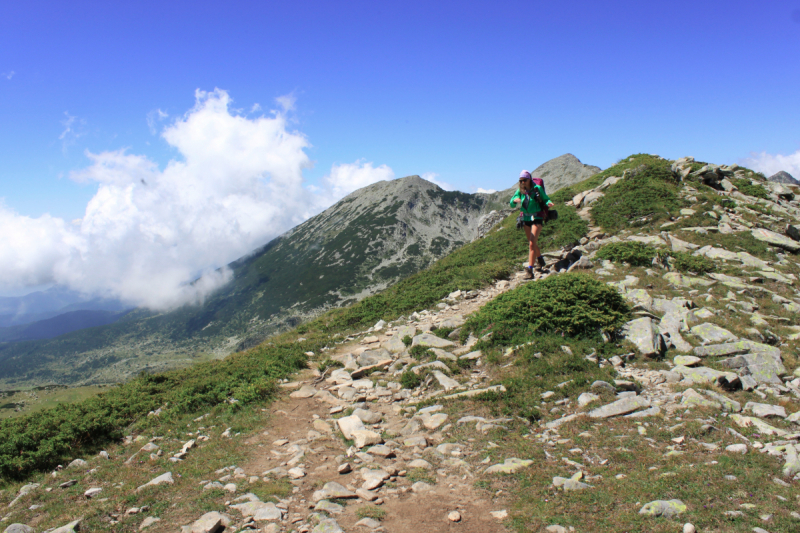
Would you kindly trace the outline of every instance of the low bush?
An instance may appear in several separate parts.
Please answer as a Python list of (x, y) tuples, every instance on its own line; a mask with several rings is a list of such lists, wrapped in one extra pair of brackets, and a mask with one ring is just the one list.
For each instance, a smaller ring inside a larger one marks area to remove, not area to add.
[(634, 175), (626, 177), (607, 189), (604, 196), (597, 200), (592, 206), (592, 216), (595, 222), (607, 230), (616, 231), (633, 226), (638, 227), (656, 224), (669, 218), (672, 212), (684, 205), (677, 195), (677, 182), (667, 165), (648, 165)]
[(413, 340), (411, 336), (407, 335), (405, 335), (401, 340), (406, 347), (408, 347), (412, 344)]
[(486, 345), (508, 345), (522, 343), (544, 333), (554, 333), (581, 337), (597, 336), (600, 331), (610, 332), (622, 326), (629, 317), (630, 309), (624, 300), (615, 289), (584, 274), (568, 273), (549, 277), (541, 281), (526, 284), (518, 288), (500, 295), (471, 316), (464, 325), (461, 332), (462, 342), (471, 332), (480, 337), (492, 332), (490, 339), (483, 341)]
[[(307, 358), (303, 352), (319, 350), (323, 345), (313, 342), (277, 342), (232, 355), (225, 359), (198, 364), (189, 368), (156, 374), (144, 374), (124, 384), (86, 400), (0, 421), (0, 477), (7, 479), (23, 479), (34, 471), (47, 470), (80, 456), (97, 453), (106, 443), (121, 439), (128, 432), (177, 419), (191, 413), (219, 406), (237, 409), (254, 402), (262, 401), (276, 393), (275, 382), (306, 366)], [(147, 417), (148, 413), (162, 408), (160, 417)]]
[(710, 272), (715, 270), (715, 266), (714, 262), (707, 258), (702, 256), (695, 256), (687, 252), (682, 252), (672, 251), (667, 253), (671, 259), (670, 264), (677, 270), (681, 272), (693, 272), (698, 274), (703, 273)]
[(769, 198), (769, 192), (761, 185), (752, 183), (750, 179), (744, 178), (736, 178), (731, 180), (732, 182), (742, 194), (758, 198), (767, 199)]
[(640, 242), (632, 241), (627, 241), (623, 242), (613, 242), (605, 245), (597, 251), (596, 256), (598, 259), (607, 260), (618, 263), (627, 263), (633, 266), (648, 266), (659, 253), (657, 249), (653, 247)]
[(453, 332), (455, 328), (436, 328), (430, 331), (432, 333), (438, 337), (443, 339), (447, 339), (449, 334)]
[(333, 359), (328, 356), (325, 360), (321, 361), (318, 365), (318, 369), (320, 372), (324, 372), (328, 369), (343, 368), (344, 364), (341, 362)]
[(434, 356), (433, 352), (428, 348), (420, 345), (417, 345), (410, 348), (409, 352), (410, 356), (418, 360), (427, 360), (433, 358)]
[(422, 382), (422, 378), (411, 370), (405, 370), (401, 375), (400, 379), (400, 383), (404, 388), (409, 389), (413, 389), (419, 386)]

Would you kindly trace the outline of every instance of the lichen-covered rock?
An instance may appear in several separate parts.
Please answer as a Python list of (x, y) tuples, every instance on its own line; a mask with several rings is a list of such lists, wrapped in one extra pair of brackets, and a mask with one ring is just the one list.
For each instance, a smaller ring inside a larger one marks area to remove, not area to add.
[(722, 343), (735, 341), (739, 338), (729, 331), (710, 323), (704, 323), (691, 328), (690, 332), (702, 339), (703, 344)]
[(687, 510), (687, 506), (682, 501), (675, 499), (671, 500), (657, 500), (645, 504), (639, 512), (639, 514), (656, 517), (657, 516), (662, 516), (666, 518), (673, 518), (683, 513)]
[(623, 327), (623, 332), (627, 340), (633, 343), (641, 354), (650, 357), (658, 356), (667, 350), (660, 333), (658, 327), (650, 317), (643, 317), (629, 322)]
[(443, 348), (450, 347), (456, 345), (452, 341), (446, 340), (429, 333), (423, 333), (412, 338), (412, 346), (417, 346)]
[(732, 372), (724, 372), (705, 367), (695, 367), (675, 366), (672, 371), (682, 375), (686, 379), (697, 384), (703, 384), (712, 383), (727, 389), (732, 390), (740, 388), (741, 384), (739, 376)]
[(343, 498), (348, 499), (357, 497), (357, 495), (350, 491), (340, 484), (335, 482), (329, 482), (324, 485), (322, 489), (313, 493), (312, 500), (317, 502), (324, 499), (332, 499)]
[(499, 473), (510, 474), (518, 471), (533, 464), (533, 460), (525, 460), (517, 458), (508, 458), (502, 463), (488, 467), (485, 471), (485, 473)]
[(708, 399), (701, 395), (693, 389), (690, 388), (683, 392), (680, 405), (688, 407), (692, 407), (696, 406), (701, 407), (707, 407), (717, 409), (721, 409), (722, 405), (718, 402)]
[(790, 238), (763, 228), (756, 228), (751, 230), (752, 236), (756, 239), (792, 252), (796, 252), (800, 251), (800, 243)]

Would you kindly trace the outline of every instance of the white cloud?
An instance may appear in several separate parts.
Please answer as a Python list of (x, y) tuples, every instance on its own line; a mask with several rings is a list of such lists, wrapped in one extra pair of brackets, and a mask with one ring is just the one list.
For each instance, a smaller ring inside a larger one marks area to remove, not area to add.
[(154, 135), (157, 133), (158, 123), (164, 120), (170, 116), (165, 112), (160, 109), (156, 109), (147, 113), (146, 118), (147, 123), (151, 134)]
[(485, 189), (478, 187), (476, 191), (476, 193), (489, 194), (497, 192), (496, 190), (492, 189)]
[(747, 167), (762, 173), (768, 177), (782, 170), (787, 172), (797, 179), (800, 179), (800, 150), (788, 155), (774, 154), (769, 154), (765, 152), (758, 153), (754, 153), (748, 158), (741, 160), (741, 164)]
[(441, 188), (447, 191), (451, 191), (455, 190), (455, 187), (446, 182), (442, 181), (438, 179), (439, 174), (431, 172), (421, 174), (421, 178), (437, 185)]
[(293, 92), (289, 94), (278, 97), (275, 99), (284, 112), (289, 112), (295, 110), (296, 101), (296, 97)]
[(58, 139), (62, 141), (62, 151), (66, 153), (68, 147), (76, 142), (78, 138), (82, 137), (84, 133), (80, 128), (85, 125), (85, 120), (79, 118), (71, 115), (66, 111), (64, 112), (65, 118), (60, 122), (64, 128)]
[(8, 72), (4, 72), (0, 74), (8, 80), (11, 80), (14, 76), (16, 74), (14, 70)]
[(333, 164), (330, 173), (323, 178), (323, 182), (331, 201), (326, 203), (329, 205), (356, 190), (377, 182), (394, 179), (394, 171), (385, 164), (375, 168), (372, 162), (366, 162), (359, 160), (351, 164)]
[[(195, 107), (166, 126), (160, 136), (180, 155), (161, 168), (146, 156), (129, 153), (124, 149), (99, 153), (86, 152), (91, 165), (70, 175), (75, 182), (96, 184), (97, 192), (88, 203), (83, 217), (69, 222), (47, 215), (36, 218), (22, 216), (0, 203), (0, 291), (54, 283), (89, 294), (114, 297), (155, 309), (166, 309), (186, 303), (202, 301), (208, 293), (231, 279), (224, 265), (243, 256), (362, 186), (395, 177), (389, 166), (362, 162), (334, 165), (318, 187), (304, 186), (302, 172), (312, 165), (305, 151), (310, 145), (304, 134), (289, 129), (285, 112), (279, 112), (267, 117), (248, 118), (232, 110), (229, 94), (219, 89), (209, 92), (197, 91)], [(66, 113), (62, 142), (72, 136), (77, 119)], [(167, 118), (158, 109), (153, 118)]]

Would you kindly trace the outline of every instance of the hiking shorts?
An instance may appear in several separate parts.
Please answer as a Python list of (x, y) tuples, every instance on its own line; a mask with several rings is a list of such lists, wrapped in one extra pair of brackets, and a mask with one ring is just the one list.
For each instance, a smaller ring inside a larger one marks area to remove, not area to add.
[(543, 223), (543, 219), (541, 218), (534, 218), (534, 220), (530, 221), (523, 221), (523, 225), (528, 227), (532, 227), (534, 225), (542, 225)]

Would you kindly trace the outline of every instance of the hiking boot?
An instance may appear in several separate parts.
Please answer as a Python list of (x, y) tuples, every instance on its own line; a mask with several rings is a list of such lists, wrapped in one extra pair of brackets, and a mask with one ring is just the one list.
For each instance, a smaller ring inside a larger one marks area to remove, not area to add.
[(537, 260), (539, 267), (543, 267), (547, 264), (546, 263), (544, 259), (541, 255), (537, 257)]
[(534, 278), (532, 270), (528, 268), (525, 268), (524, 270), (524, 274), (523, 279), (528, 280), (530, 280)]

